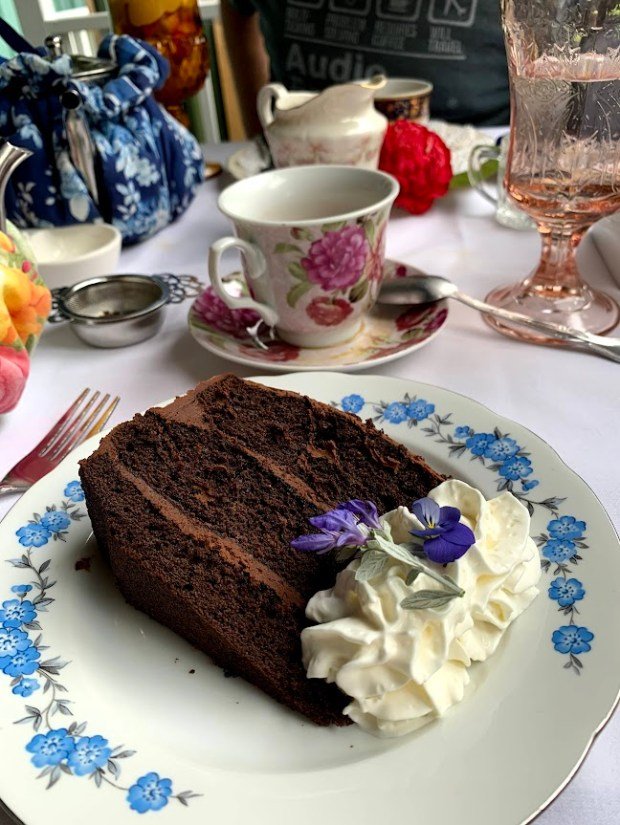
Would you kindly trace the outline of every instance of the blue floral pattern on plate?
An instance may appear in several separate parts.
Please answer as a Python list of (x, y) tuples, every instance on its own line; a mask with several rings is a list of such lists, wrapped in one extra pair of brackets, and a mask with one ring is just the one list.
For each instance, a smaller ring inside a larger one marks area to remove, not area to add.
[(101, 734), (85, 735), (87, 723), (73, 721), (66, 727), (59, 727), (54, 717), (73, 717), (72, 702), (64, 695), (69, 691), (60, 681), (61, 671), (69, 664), (57, 656), (43, 659), (43, 654), (48, 648), (43, 642), (40, 619), (54, 601), (48, 594), (55, 584), (49, 577), (52, 558), (34, 561), (35, 552), (52, 541), (65, 541), (72, 524), (86, 515), (78, 505), (85, 499), (80, 482), (75, 480), (66, 483), (62, 504), (48, 506), (43, 514), (34, 513), (32, 519), (16, 531), (17, 543), (23, 551), (20, 556), (7, 560), (13, 567), (26, 571), (31, 581), (11, 586), (11, 596), (0, 603), (0, 673), (10, 678), (9, 685), (13, 694), (26, 699), (41, 689), (39, 705), (25, 705), (26, 715), (14, 723), (33, 726), (34, 736), (24, 745), (33, 766), (40, 770), (38, 778), (47, 778), (47, 789), (52, 788), (64, 775), (92, 779), (98, 788), (105, 784), (123, 792), (130, 809), (138, 813), (162, 810), (172, 798), (186, 806), (189, 800), (200, 795), (189, 791), (173, 793), (172, 781), (154, 772), (147, 773), (128, 786), (120, 784), (121, 761), (134, 755), (136, 751), (114, 746)]
[(482, 463), (486, 469), (497, 475), (497, 492), (509, 491), (526, 506), (531, 515), (536, 507), (546, 509), (554, 516), (547, 525), (547, 532), (533, 538), (542, 555), (541, 565), (544, 572), (555, 576), (548, 589), (548, 597), (557, 603), (559, 610), (570, 622), (552, 632), (551, 642), (555, 651), (568, 658), (563, 667), (579, 675), (584, 666), (578, 655), (589, 652), (595, 635), (589, 628), (578, 625), (575, 617), (579, 615), (577, 604), (585, 598), (586, 590), (582, 582), (573, 576), (573, 568), (583, 561), (580, 551), (589, 548), (585, 538), (586, 522), (570, 514), (560, 514), (560, 508), (566, 500), (555, 495), (536, 501), (527, 494), (540, 485), (528, 451), (508, 434), (495, 427), (492, 432), (477, 432), (467, 424), (453, 422), (452, 413), (439, 416), (432, 401), (407, 394), (399, 399), (387, 401), (371, 401), (354, 392), (331, 404), (347, 412), (363, 415), (366, 407), (372, 408), (372, 419), (378, 423), (387, 422), (394, 425), (418, 426), (421, 421), (426, 423), (421, 429), (425, 436), (446, 446), (451, 457), (458, 458), (469, 456), (470, 460)]

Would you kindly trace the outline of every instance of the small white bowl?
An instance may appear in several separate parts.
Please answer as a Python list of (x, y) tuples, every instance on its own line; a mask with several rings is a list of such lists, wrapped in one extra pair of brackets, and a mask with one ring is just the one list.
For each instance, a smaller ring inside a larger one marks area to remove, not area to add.
[(103, 223), (91, 223), (60, 227), (27, 230), (26, 235), (34, 253), (39, 272), (49, 288), (55, 288), (71, 286), (85, 279), (117, 272), (122, 240), (121, 232), (112, 225)]

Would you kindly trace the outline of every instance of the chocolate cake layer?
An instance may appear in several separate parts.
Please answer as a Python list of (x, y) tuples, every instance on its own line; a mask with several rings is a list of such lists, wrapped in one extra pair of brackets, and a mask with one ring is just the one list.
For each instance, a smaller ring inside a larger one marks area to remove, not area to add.
[(269, 388), (227, 374), (206, 382), (165, 408), (154, 408), (113, 430), (90, 458), (82, 462), (80, 473), (95, 535), (127, 600), (211, 655), (218, 664), (248, 679), (273, 697), (319, 724), (347, 724), (341, 712), (348, 699), (331, 684), (306, 678), (301, 659), (300, 631), (307, 623), (303, 614), (307, 601), (317, 590), (332, 586), (336, 571), (332, 557), (292, 551), (290, 539), (309, 530), (307, 519), (349, 498), (369, 498), (383, 511), (422, 496), (442, 480), (425, 462), (379, 432), (372, 424), (299, 395)]

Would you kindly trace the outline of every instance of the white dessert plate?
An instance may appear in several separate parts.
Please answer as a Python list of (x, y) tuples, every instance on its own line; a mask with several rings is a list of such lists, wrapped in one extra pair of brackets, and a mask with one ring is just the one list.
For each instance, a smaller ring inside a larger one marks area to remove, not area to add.
[(308, 373), (255, 379), (269, 385), (298, 391), (375, 420), (389, 435), (428, 457), (436, 468), (464, 479), (491, 497), (508, 486), (532, 509), (532, 529), (545, 567), (539, 597), (508, 631), (496, 653), (482, 665), (474, 665), (466, 699), (441, 719), (400, 740), (379, 740), (355, 728), (322, 729), (284, 708), (239, 678), (229, 679), (201, 653), (124, 602), (94, 544), (78, 478), (78, 460), (92, 452), (98, 440), (87, 442), (23, 496), (0, 525), (3, 562), (0, 568), (1, 645), (15, 652), (0, 657), (0, 799), (26, 825), (100, 825), (136, 823), (140, 813), (149, 813), (149, 821), (180, 825), (210, 822), (232, 825), (328, 825), (414, 822), (429, 825), (515, 825), (529, 822), (567, 783), (616, 704), (620, 682), (619, 542), (611, 523), (594, 494), (543, 441), (522, 426), (502, 418), (472, 400), (437, 387), (385, 377)]
[[(188, 315), (189, 329), (194, 339), (204, 348), (229, 361), (278, 372), (329, 370), (339, 369), (344, 372), (353, 372), (371, 368), (403, 357), (426, 345), (438, 334), (448, 317), (447, 300), (425, 305), (405, 308), (396, 306), (375, 305), (364, 318), (360, 331), (353, 339), (341, 344), (323, 348), (303, 348), (285, 342), (275, 332), (273, 340), (265, 339), (264, 348), (258, 347), (247, 332), (248, 312), (236, 310), (231, 311), (214, 292), (212, 286), (194, 301)], [(421, 273), (417, 268), (386, 259), (384, 266), (384, 280)], [(226, 277), (229, 291), (236, 296), (247, 295), (247, 285), (241, 273), (233, 273)], [(259, 321), (259, 316), (255, 313), (250, 322)]]

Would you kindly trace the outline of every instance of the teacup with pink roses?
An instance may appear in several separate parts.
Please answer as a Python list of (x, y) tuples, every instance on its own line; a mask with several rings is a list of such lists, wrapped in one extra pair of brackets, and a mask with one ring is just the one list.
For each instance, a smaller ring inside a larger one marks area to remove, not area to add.
[[(385, 254), (385, 233), (391, 207), (398, 193), (398, 182), (386, 173), (349, 166), (313, 165), (275, 170), (237, 182), (223, 191), (218, 201), (219, 209), (232, 220), (236, 235), (219, 239), (212, 245), (209, 256), (209, 276), (215, 293), (231, 310), (254, 310), (269, 326), (274, 326), (283, 340), (301, 347), (331, 346), (349, 340), (359, 331), (365, 315), (375, 302), (383, 275)], [(231, 247), (241, 251), (249, 296), (239, 297), (228, 294), (222, 278), (219, 258)]]

